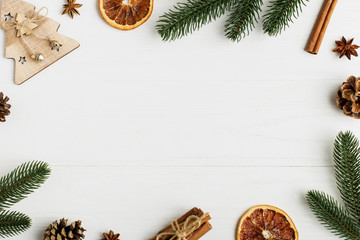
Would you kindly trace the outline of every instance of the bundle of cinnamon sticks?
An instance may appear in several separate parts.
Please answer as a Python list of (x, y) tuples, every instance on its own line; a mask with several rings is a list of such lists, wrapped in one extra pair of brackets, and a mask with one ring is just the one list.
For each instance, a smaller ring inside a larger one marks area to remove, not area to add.
[[(184, 224), (191, 224), (191, 220), (189, 223), (189, 219), (192, 218), (198, 219), (200, 221), (197, 228), (196, 226), (193, 232), (185, 232), (186, 236), (183, 236), (188, 240), (197, 240), (199, 239), (212, 229), (212, 227), (209, 221), (211, 219), (210, 215), (206, 213), (206, 214), (199, 208), (195, 207), (173, 222), (173, 223), (162, 230), (158, 233), (158, 235), (150, 239), (151, 240), (160, 240), (179, 239), (179, 237), (175, 237), (173, 236), (177, 236), (178, 230), (179, 232), (184, 228)], [(174, 222), (179, 226), (179, 229), (174, 229)]]
[(310, 53), (314, 54), (318, 53), (326, 31), (338, 0), (325, 0), (322, 8), (315, 25), (305, 50)]

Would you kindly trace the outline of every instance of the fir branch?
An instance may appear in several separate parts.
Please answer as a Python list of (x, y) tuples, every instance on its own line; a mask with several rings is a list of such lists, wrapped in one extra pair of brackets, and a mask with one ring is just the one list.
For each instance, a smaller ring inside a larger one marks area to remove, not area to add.
[(4, 211), (0, 211), (0, 238), (10, 237), (21, 233), (22, 232), (26, 231), (31, 225), (31, 219), (27, 216), (24, 214), (17, 212)]
[(240, 41), (244, 37), (249, 34), (250, 30), (251, 32), (255, 26), (255, 23), (257, 23), (260, 16), (261, 7), (263, 4), (263, 0), (238, 0), (238, 2), (234, 5), (226, 23), (225, 28), (225, 36), (233, 41)]
[(356, 138), (351, 132), (348, 131), (344, 133), (340, 132), (337, 137), (334, 146), (334, 152), (333, 154), (335, 166), (335, 174), (337, 182), (337, 185), (346, 208), (360, 229), (360, 163), (359, 146), (359, 142)]
[(18, 167), (13, 171), (0, 179), (0, 210), (9, 207), (14, 204), (25, 198), (28, 194), (32, 193), (35, 189), (39, 188), (43, 182), (47, 179), (50, 174), (50, 169), (47, 163), (37, 161), (25, 163)]
[(297, 18), (302, 10), (302, 6), (305, 5), (305, 1), (309, 0), (274, 0), (270, 2), (269, 10), (264, 16), (263, 27), (264, 32), (272, 36), (276, 36), (282, 32), (287, 27), (289, 27), (289, 22), (293, 22), (293, 18)]
[(352, 219), (348, 215), (346, 211), (335, 199), (328, 195), (322, 192), (313, 190), (308, 192), (306, 197), (309, 205), (312, 211), (322, 224), (324, 224), (331, 232), (340, 237), (349, 240), (360, 240), (360, 233), (358, 228), (353, 224)]
[(219, 17), (225, 13), (234, 4), (235, 0), (189, 0), (185, 3), (179, 3), (173, 7), (176, 10), (171, 10), (160, 17), (156, 26), (157, 31), (161, 36), (164, 41), (171, 41), (182, 37), (190, 34), (204, 25)]

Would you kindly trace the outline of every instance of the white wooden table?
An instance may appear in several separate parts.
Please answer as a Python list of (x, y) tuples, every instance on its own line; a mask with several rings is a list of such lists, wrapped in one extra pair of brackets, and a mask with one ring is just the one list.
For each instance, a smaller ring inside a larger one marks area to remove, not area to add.
[[(172, 220), (196, 205), (211, 213), (214, 229), (205, 236), (203, 240), (233, 240), (238, 219), (249, 207), (259, 204), (269, 204), (277, 206), (288, 212), (298, 228), (301, 239), (337, 240), (318, 222), (307, 207), (304, 194), (311, 189), (320, 189), (338, 197), (332, 167), (332, 145), (338, 130), (352, 130), (360, 138), (360, 121), (344, 116), (335, 104), (336, 90), (349, 75), (360, 76), (359, 59), (347, 60), (330, 51), (335, 47), (334, 41), (343, 37), (355, 37), (355, 43), (360, 43), (359, 1), (340, 1), (334, 14), (319, 55), (314, 57), (303, 50), (322, 3), (318, 0), (310, 2), (296, 22), (283, 34), (275, 39), (262, 34), (260, 24), (252, 34), (239, 43), (232, 43), (223, 36), (224, 17), (206, 26), (192, 35), (172, 43), (163, 43), (154, 28), (159, 16), (170, 8), (176, 1), (156, 0), (153, 15), (144, 25), (133, 31), (123, 32), (110, 27), (100, 18), (96, 1), (82, 1), (81, 16), (74, 19), (61, 15), (63, 1), (30, 0), (38, 7), (48, 6), (50, 17), (61, 23), (59, 32), (81, 42), (80, 48), (20, 86), (13, 84), (13, 61), (0, 57), (1, 90), (11, 98), (12, 112), (6, 123), (0, 125), (0, 174), (4, 175), (21, 163), (32, 160), (48, 161), (54, 171), (46, 184), (27, 199), (15, 205), (12, 209), (22, 211), (33, 218), (33, 227), (13, 240), (42, 239), (43, 230), (54, 220), (64, 217), (74, 220), (81, 219), (87, 231), (85, 239), (101, 239), (102, 232), (112, 229), (121, 233), (121, 240), (149, 239)], [(4, 41), (0, 40), (0, 55), (4, 57)], [(5, 39), (1, 30), (0, 38)]]

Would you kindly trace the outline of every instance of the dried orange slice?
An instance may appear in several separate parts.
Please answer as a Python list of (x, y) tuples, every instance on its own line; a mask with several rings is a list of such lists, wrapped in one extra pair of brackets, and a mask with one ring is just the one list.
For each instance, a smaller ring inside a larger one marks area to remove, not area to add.
[(237, 240), (298, 240), (298, 233), (296, 228), (293, 222), (289, 216), (285, 212), (278, 208), (272, 206), (266, 205), (260, 205), (251, 208), (243, 215), (239, 222), (237, 232)]
[(147, 21), (151, 14), (153, 9), (153, 0), (99, 0), (98, 5), (100, 12), (103, 18), (107, 23), (116, 28), (123, 30), (130, 30), (136, 28), (142, 24)]

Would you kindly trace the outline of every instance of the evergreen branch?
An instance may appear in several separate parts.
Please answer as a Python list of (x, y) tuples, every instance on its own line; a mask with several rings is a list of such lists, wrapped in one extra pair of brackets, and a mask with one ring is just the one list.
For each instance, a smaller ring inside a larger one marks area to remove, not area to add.
[(306, 198), (311, 210), (323, 225), (333, 233), (341, 238), (344, 238), (348, 240), (360, 240), (360, 233), (358, 228), (353, 224), (352, 219), (348, 215), (346, 211), (335, 199), (328, 195), (322, 192), (312, 190), (307, 193)]
[(171, 10), (160, 17), (156, 26), (157, 31), (161, 36), (164, 41), (171, 41), (182, 37), (192, 33), (200, 28), (204, 25), (219, 17), (225, 13), (234, 4), (235, 0), (189, 0), (185, 3), (179, 3), (173, 7), (176, 10)]
[(251, 32), (255, 26), (255, 23), (257, 23), (260, 16), (261, 7), (263, 4), (263, 0), (238, 0), (238, 2), (234, 5), (230, 14), (226, 22), (225, 29), (225, 36), (233, 41), (240, 41), (244, 37), (249, 34), (250, 30)]
[(0, 238), (10, 237), (21, 233), (22, 232), (26, 231), (31, 225), (31, 219), (23, 213), (6, 211), (1, 211), (0, 214)]
[(0, 210), (9, 207), (14, 204), (25, 198), (28, 194), (32, 193), (35, 189), (39, 188), (43, 182), (47, 179), (50, 174), (50, 169), (47, 163), (37, 161), (25, 163), (18, 167), (13, 171), (0, 179)]
[(359, 142), (357, 138), (350, 132), (348, 131), (344, 133), (340, 132), (337, 137), (334, 144), (334, 153), (333, 153), (335, 168), (335, 174), (337, 182), (337, 186), (340, 192), (342, 200), (344, 201), (346, 209), (350, 214), (359, 228), (360, 228), (360, 163), (359, 146)]
[(293, 18), (297, 18), (302, 10), (302, 5), (306, 6), (304, 2), (309, 0), (274, 0), (270, 2), (269, 10), (264, 16), (263, 27), (264, 32), (272, 36), (276, 36), (282, 32), (287, 27), (289, 27), (289, 22), (293, 22)]

